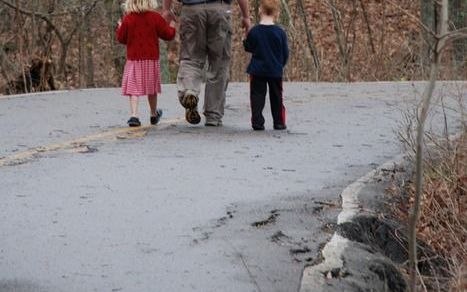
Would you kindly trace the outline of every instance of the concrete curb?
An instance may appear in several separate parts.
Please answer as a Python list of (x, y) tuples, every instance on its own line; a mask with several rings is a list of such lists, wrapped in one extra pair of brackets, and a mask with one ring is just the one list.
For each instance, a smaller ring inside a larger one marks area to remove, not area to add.
[[(315, 266), (306, 267), (303, 272), (299, 292), (306, 292), (332, 291), (326, 283), (332, 271), (340, 271), (345, 270), (343, 255), (345, 249), (355, 249), (354, 243), (340, 235), (336, 231), (329, 242), (325, 245), (322, 251), (322, 255), (323, 261)], [(358, 215), (371, 213), (373, 210), (363, 209), (359, 199), (359, 195), (363, 188), (371, 182), (378, 178), (383, 176), (385, 172), (404, 162), (406, 154), (401, 154), (384, 163), (377, 168), (369, 172), (345, 188), (341, 193), (342, 203), (342, 210), (338, 217), (337, 221), (338, 225), (349, 222)]]

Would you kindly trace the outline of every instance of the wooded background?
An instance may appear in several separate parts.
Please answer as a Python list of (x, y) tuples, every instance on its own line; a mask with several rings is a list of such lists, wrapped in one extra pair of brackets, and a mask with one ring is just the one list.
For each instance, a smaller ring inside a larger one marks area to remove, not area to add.
[[(281, 0), (282, 8), (279, 21), (288, 33), (291, 56), (285, 72), (285, 81), (337, 81), (418, 80), (427, 78), (430, 34), (424, 33), (420, 23), (434, 30), (437, 24), (437, 17), (434, 12), (436, 3), (432, 0)], [(125, 48), (116, 42), (114, 32), (117, 21), (122, 15), (121, 0), (0, 0), (0, 94), (39, 91), (52, 89), (119, 86), (125, 59)], [(460, 40), (451, 44), (444, 56), (440, 79), (467, 79), (467, 40)], [(244, 52), (242, 45), (243, 32), (240, 26), (239, 6), (234, 3), (233, 58), (230, 72), (232, 81), (247, 81), (246, 69), (250, 56)], [(161, 42), (161, 59), (163, 82), (170, 83), (175, 81), (178, 64), (179, 38), (169, 43)], [(467, 27), (467, 0), (450, 0), (450, 29)], [(254, 23), (258, 18), (258, 0), (250, 0), (251, 15)], [(179, 13), (181, 6), (175, 2), (175, 13)]]

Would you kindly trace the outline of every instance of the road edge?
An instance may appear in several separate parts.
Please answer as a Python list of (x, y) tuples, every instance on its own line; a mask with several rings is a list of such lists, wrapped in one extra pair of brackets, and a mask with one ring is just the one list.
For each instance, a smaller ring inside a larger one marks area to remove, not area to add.
[[(343, 256), (344, 250), (355, 248), (353, 242), (339, 234), (336, 230), (328, 243), (326, 243), (322, 251), (322, 261), (317, 265), (305, 267), (302, 274), (299, 292), (308, 292), (331, 291), (326, 281), (331, 277), (333, 277), (332, 272), (336, 270), (338, 274), (345, 270)], [(375, 169), (370, 171), (349, 185), (341, 192), (342, 210), (338, 215), (337, 224), (338, 226), (342, 224), (350, 222), (359, 215), (371, 213), (376, 213), (376, 210), (363, 209), (359, 199), (359, 195), (362, 191), (364, 187), (377, 178), (384, 176), (388, 169), (395, 169), (397, 165), (405, 164), (406, 160), (407, 154), (400, 154), (385, 162)]]

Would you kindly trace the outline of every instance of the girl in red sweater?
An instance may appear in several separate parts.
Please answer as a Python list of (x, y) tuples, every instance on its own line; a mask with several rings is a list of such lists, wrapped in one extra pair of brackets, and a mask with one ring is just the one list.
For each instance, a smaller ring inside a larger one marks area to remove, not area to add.
[(128, 122), (129, 127), (137, 127), (141, 125), (138, 115), (138, 96), (147, 95), (151, 114), (150, 121), (153, 125), (158, 123), (162, 114), (162, 110), (157, 109), (157, 94), (161, 92), (159, 55), (159, 38), (166, 40), (172, 40), (175, 36), (175, 29), (173, 26), (173, 17), (169, 18), (170, 24), (156, 11), (157, 5), (157, 0), (127, 0), (124, 5), (126, 15), (119, 21), (116, 33), (119, 42), (126, 45), (126, 62), (122, 82), (122, 91), (124, 96), (129, 96), (131, 113)]

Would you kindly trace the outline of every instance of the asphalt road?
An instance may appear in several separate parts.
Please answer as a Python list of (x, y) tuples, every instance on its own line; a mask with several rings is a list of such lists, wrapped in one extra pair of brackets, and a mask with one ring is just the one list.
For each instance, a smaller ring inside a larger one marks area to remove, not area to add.
[(234, 83), (229, 86), (224, 126), (219, 128), (189, 125), (183, 119), (183, 110), (178, 104), (174, 85), (165, 85), (158, 105), (165, 111), (161, 124), (155, 127), (149, 126), (146, 102), (141, 101), (143, 127), (137, 130), (125, 128), (129, 102), (115, 89), (85, 90), (0, 98), (0, 291), (64, 291), (68, 292), (97, 291), (236, 291), (298, 291), (303, 266), (319, 261), (319, 250), (332, 234), (339, 208), (339, 194), (344, 187), (373, 168), (401, 152), (396, 133), (404, 112), (420, 92), (423, 84), (399, 83), (357, 83), (353, 84), (285, 83), (285, 100), (289, 130), (273, 131), (268, 103), (265, 110), (266, 131), (258, 132), (250, 130), (248, 84)]

